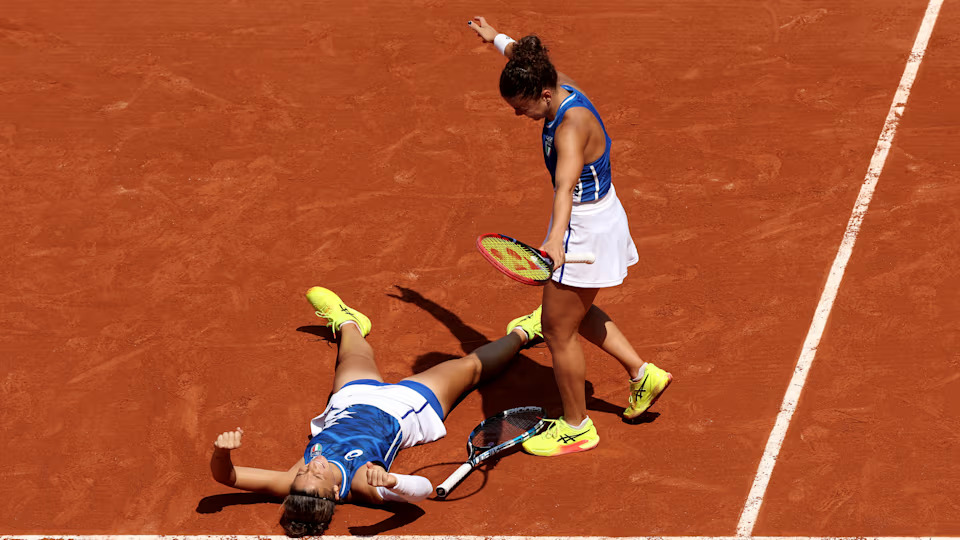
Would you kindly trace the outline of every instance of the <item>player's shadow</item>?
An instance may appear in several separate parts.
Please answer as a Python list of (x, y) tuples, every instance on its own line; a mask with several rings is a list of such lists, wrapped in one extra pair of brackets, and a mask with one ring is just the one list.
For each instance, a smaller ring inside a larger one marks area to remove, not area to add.
[[(357, 526), (350, 526), (349, 530), (352, 535), (363, 536), (371, 536), (385, 533), (414, 522), (425, 514), (424, 510), (413, 504), (397, 503), (392, 503), (379, 507), (392, 513), (389, 517), (379, 522), (371, 525)], [(262, 504), (282, 504), (284, 498), (264, 494), (250, 493), (228, 493), (204, 497), (198, 504), (196, 510), (197, 514), (209, 514), (218, 513), (228, 506)]]
[[(502, 375), (480, 386), (477, 391), (481, 396), (485, 415), (490, 416), (508, 408), (529, 405), (540, 405), (552, 416), (558, 415), (562, 409), (552, 367), (540, 365), (521, 351), (518, 357)], [(447, 327), (460, 343), (462, 352), (466, 354), (492, 341), (483, 334), (464, 322), (458, 315), (411, 289), (395, 285), (398, 293), (388, 295), (401, 301), (413, 304), (421, 308)], [(587, 409), (620, 415), (623, 408), (594, 396), (593, 384), (587, 381), (585, 386)], [(414, 372), (418, 373), (458, 356), (440, 352), (428, 352), (417, 357), (413, 367)], [(533, 347), (544, 347), (542, 341), (538, 339)]]
[(414, 504), (395, 502), (376, 507), (393, 513), (385, 519), (377, 523), (370, 525), (363, 525), (349, 526), (348, 529), (351, 535), (356, 536), (373, 536), (386, 533), (414, 522), (425, 514), (425, 510)]
[(204, 497), (197, 505), (196, 512), (200, 514), (211, 514), (219, 512), (228, 506), (270, 503), (278, 504), (282, 503), (283, 498), (264, 494), (250, 493), (227, 493)]

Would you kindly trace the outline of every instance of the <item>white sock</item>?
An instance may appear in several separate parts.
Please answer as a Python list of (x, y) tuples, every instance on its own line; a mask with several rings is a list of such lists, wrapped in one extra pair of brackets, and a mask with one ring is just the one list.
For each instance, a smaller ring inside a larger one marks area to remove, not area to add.
[(645, 373), (645, 368), (647, 364), (645, 361), (642, 366), (640, 368), (636, 377), (632, 379), (631, 378), (631, 382), (639, 382), (643, 377)]
[(532, 338), (529, 334), (523, 327), (519, 326), (517, 326), (511, 331), (515, 332), (518, 330), (522, 331), (522, 335), (526, 337), (525, 338), (524, 343), (529, 342)]
[(342, 328), (342, 326), (346, 325), (347, 324), (352, 324), (362, 331), (362, 330), (357, 322), (352, 320), (347, 320), (342, 323), (338, 326), (338, 330)]
[(580, 429), (584, 428), (586, 424), (589, 420), (589, 417), (585, 417), (585, 418), (580, 424), (575, 426), (570, 424), (570, 423), (565, 420), (563, 421), (571, 428), (577, 430), (575, 429)]

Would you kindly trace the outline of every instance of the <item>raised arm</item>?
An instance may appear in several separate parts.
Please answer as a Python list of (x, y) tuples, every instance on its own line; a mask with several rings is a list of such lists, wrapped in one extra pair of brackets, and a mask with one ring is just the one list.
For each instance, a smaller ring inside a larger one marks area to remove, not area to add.
[(214, 449), (210, 463), (211, 473), (216, 481), (227, 486), (242, 490), (279, 496), (289, 495), (289, 489), (299, 467), (299, 462), (287, 471), (279, 471), (245, 467), (238, 467), (233, 464), (231, 452), (240, 448), (243, 431), (239, 427), (235, 430), (225, 432), (219, 435), (214, 443)]
[[(472, 28), (485, 43), (493, 43), (503, 54), (508, 60), (513, 58), (514, 39), (504, 34), (499, 34), (495, 28), (491, 25), (481, 16), (476, 16), (473, 20), (468, 21), (468, 25)], [(558, 85), (568, 85), (573, 87), (578, 91), (585, 94), (578, 84), (571, 78), (564, 73), (558, 72)]]
[(493, 43), (503, 55), (509, 59), (513, 58), (513, 48), (515, 41), (504, 34), (500, 34), (481, 16), (476, 16), (473, 20), (468, 21), (468, 25), (475, 30), (484, 43)]

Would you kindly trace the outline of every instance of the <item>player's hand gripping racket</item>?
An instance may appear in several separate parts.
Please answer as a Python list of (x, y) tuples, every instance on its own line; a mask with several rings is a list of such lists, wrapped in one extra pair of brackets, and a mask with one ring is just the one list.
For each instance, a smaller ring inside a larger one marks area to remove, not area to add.
[(546, 413), (541, 407), (530, 406), (510, 409), (499, 413), (481, 422), (471, 433), (467, 444), (468, 460), (436, 488), (437, 497), (443, 498), (481, 462), (535, 435), (543, 426)]
[[(477, 243), (477, 248), (487, 261), (503, 273), (515, 280), (528, 285), (542, 285), (549, 281), (555, 269), (554, 263), (547, 253), (532, 247), (506, 235), (491, 233), (478, 236)], [(566, 263), (586, 263), (591, 264), (596, 260), (593, 253), (570, 253), (565, 255)]]

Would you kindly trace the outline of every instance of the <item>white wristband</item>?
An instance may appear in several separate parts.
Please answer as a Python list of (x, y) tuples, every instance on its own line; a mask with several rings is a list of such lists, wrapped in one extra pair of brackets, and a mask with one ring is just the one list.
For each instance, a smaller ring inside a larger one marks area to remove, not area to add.
[(493, 41), (494, 44), (501, 54), (505, 55), (505, 49), (509, 43), (513, 43), (516, 41), (514, 39), (506, 35), (501, 33), (496, 36)]
[(376, 487), (377, 491), (384, 501), (416, 502), (426, 499), (433, 491), (433, 487), (428, 479), (418, 476), (394, 474), (397, 480), (397, 484), (392, 488)]

